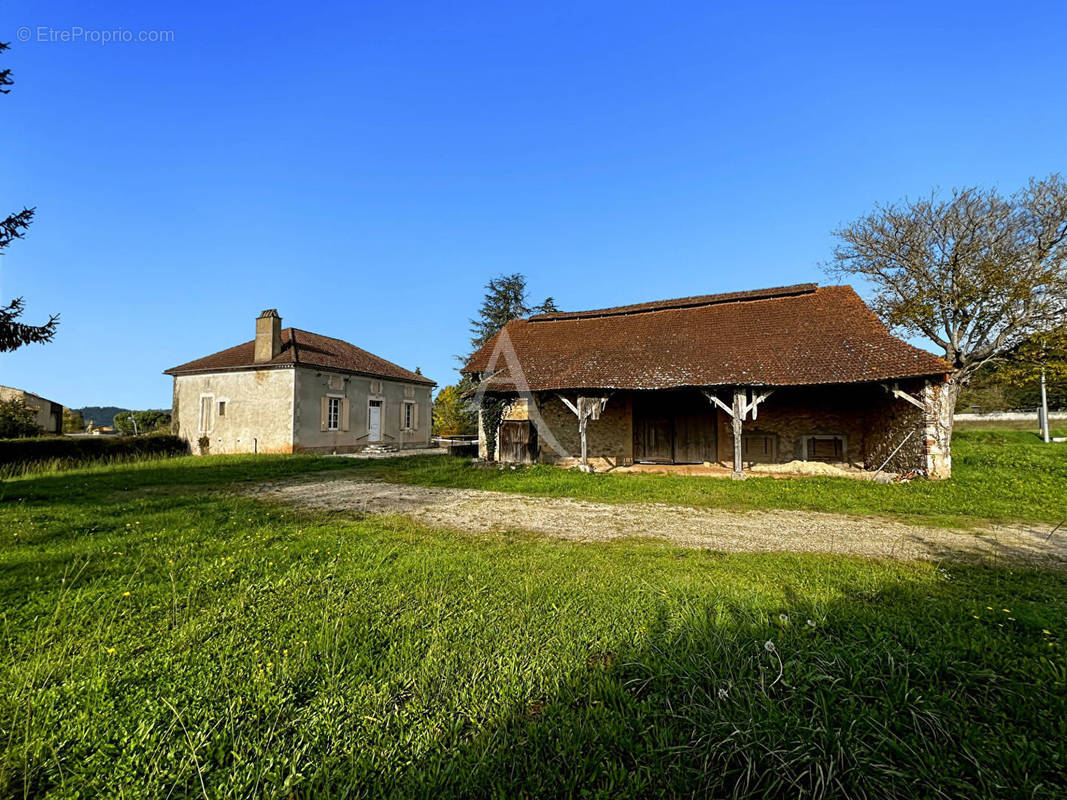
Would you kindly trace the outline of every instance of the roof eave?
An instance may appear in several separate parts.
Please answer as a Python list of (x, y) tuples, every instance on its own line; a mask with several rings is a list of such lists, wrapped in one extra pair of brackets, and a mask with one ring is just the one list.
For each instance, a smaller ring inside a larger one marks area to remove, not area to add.
[(294, 363), (290, 362), (278, 364), (269, 363), (197, 369), (187, 369), (173, 368), (165, 370), (162, 374), (178, 377), (192, 375), (239, 372), (244, 371), (255, 371), (263, 369), (291, 369), (298, 368), (310, 369), (362, 376), (405, 383), (410, 383), (432, 387), (437, 387), (437, 383), (430, 379), (417, 380), (412, 378), (405, 378), (370, 372), (323, 366), (304, 362)]

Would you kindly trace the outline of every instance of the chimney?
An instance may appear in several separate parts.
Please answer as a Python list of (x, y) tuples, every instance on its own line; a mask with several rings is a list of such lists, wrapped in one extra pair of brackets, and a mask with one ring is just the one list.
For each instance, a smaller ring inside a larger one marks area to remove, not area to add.
[(281, 347), (281, 318), (276, 309), (267, 309), (260, 314), (256, 321), (256, 328), (254, 352), (254, 363), (261, 363), (270, 361), (280, 353)]

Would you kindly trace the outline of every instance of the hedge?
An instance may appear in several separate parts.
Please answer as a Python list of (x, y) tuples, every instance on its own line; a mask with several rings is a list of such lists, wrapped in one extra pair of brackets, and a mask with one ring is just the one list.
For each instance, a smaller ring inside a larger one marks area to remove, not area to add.
[(106, 436), (62, 437), (47, 437), (0, 440), (0, 466), (26, 466), (43, 462), (58, 462), (69, 464), (93, 461), (130, 460), (153, 456), (176, 456), (189, 454), (189, 447), (186, 441), (170, 434), (122, 437)]

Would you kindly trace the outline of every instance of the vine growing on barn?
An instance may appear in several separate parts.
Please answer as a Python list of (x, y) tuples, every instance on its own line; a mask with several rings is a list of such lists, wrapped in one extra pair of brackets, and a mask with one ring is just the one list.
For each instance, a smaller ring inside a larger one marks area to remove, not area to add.
[(482, 399), (482, 420), (484, 428), (487, 448), (487, 461), (496, 461), (496, 445), (498, 432), (504, 413), (506, 405), (505, 400), (487, 396)]

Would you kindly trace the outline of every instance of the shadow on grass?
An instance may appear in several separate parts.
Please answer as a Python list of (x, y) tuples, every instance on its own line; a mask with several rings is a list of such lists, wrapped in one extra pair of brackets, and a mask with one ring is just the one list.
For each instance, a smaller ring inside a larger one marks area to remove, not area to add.
[[(737, 622), (729, 610), (701, 604), (687, 607), (682, 618), (662, 605), (651, 618), (640, 644), (591, 649), (549, 695), (535, 695), (481, 726), (465, 725), (455, 736), (443, 736), (406, 769), (369, 778), (373, 790), (396, 796), (451, 797), (959, 797), (1052, 796), (1067, 791), (1062, 721), (1067, 710), (1062, 649), (1051, 659), (1041, 617), (1011, 620), (998, 608), (973, 618), (968, 589), (1003, 580), (1037, 597), (1065, 596), (1065, 579), (1034, 573), (1008, 578), (982, 567), (960, 567), (928, 592), (897, 583), (879, 588), (857, 587), (831, 606), (808, 606), (787, 586), (786, 597), (794, 597), (771, 622)], [(313, 791), (340, 792), (354, 788), (344, 770), (312, 777)]]
[(167, 459), (156, 459), (112, 465), (101, 465), (44, 474), (32, 474), (0, 480), (0, 502), (41, 501), (49, 503), (83, 499), (90, 496), (98, 501), (101, 493), (151, 487), (158, 490), (173, 486), (186, 487), (225, 487), (239, 483), (287, 479), (315, 472), (328, 472), (352, 467), (345, 460), (311, 455), (241, 455), (237, 456), (180, 457)]

